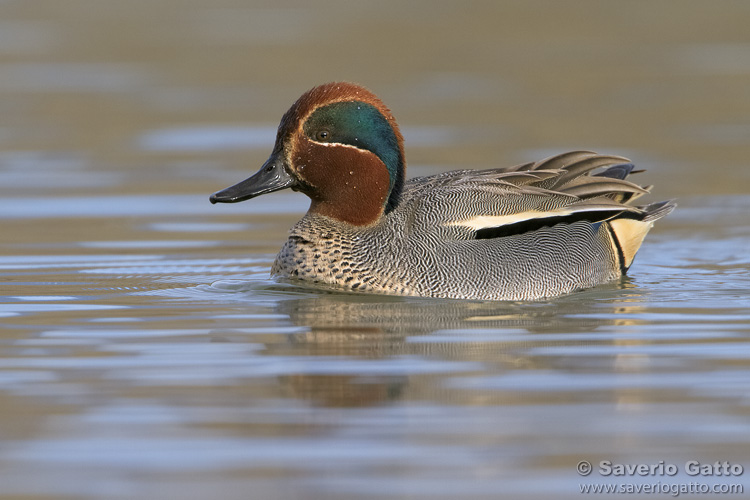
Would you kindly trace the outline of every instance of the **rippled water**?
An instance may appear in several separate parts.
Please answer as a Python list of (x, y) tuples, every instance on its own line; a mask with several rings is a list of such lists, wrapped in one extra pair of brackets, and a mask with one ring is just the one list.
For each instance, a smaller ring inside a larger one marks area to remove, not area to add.
[[(734, 476), (687, 476), (685, 462), (729, 462), (750, 470), (750, 125), (749, 7), (738, 3), (670, 2), (639, 6), (603, 2), (588, 4), (584, 18), (570, 4), (497, 2), (472, 11), (430, 2), (346, 8), (334, 2), (285, 8), (216, 2), (120, 3), (74, 0), (62, 11), (53, 1), (0, 3), (0, 439), (0, 498), (9, 498), (497, 499), (598, 498), (580, 491), (583, 484), (703, 484), (745, 488), (728, 498), (747, 497), (750, 471)], [(268, 270), (290, 227), (308, 207), (302, 195), (282, 192), (233, 206), (210, 206), (207, 195), (249, 175), (266, 158), (280, 113), (307, 87), (336, 77), (359, 80), (381, 93), (403, 124), (411, 175), (524, 161), (576, 147), (628, 155), (649, 170), (639, 180), (655, 184), (653, 199), (678, 198), (679, 209), (656, 225), (624, 280), (554, 300), (527, 303), (454, 301), (332, 293), (271, 281)], [(599, 462), (678, 465), (679, 474), (603, 476)], [(575, 469), (582, 460), (594, 465), (585, 477)]]

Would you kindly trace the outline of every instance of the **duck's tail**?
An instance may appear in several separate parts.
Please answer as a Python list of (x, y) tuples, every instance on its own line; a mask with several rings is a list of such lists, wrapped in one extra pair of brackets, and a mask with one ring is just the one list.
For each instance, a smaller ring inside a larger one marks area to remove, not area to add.
[(653, 222), (662, 218), (670, 213), (678, 206), (674, 200), (668, 200), (666, 201), (653, 203), (639, 208), (645, 213), (643, 220), (646, 222)]
[(642, 212), (642, 217), (634, 217), (629, 213), (624, 217), (617, 217), (608, 221), (613, 242), (619, 254), (623, 275), (632, 264), (633, 260), (643, 241), (655, 221), (667, 215), (675, 209), (676, 203), (671, 200), (648, 204), (639, 208)]

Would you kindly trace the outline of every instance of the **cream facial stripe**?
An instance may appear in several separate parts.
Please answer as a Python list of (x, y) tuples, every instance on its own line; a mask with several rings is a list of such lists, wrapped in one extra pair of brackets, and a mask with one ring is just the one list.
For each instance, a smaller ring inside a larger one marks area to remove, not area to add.
[(339, 146), (353, 149), (359, 151), (369, 151), (365, 149), (349, 144), (342, 143), (336, 142), (322, 142), (311, 139), (308, 139), (312, 142), (318, 145), (329, 147), (339, 147)]

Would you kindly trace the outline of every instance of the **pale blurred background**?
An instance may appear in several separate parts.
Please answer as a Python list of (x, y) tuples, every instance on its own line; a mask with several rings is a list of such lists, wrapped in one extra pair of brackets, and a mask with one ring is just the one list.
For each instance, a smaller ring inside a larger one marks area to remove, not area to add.
[(267, 155), (279, 117), (304, 90), (329, 80), (352, 80), (373, 89), (391, 107), (405, 132), (412, 175), (462, 166), (481, 168), (516, 163), (567, 149), (584, 148), (625, 155), (649, 169), (648, 181), (657, 184), (661, 197), (747, 192), (750, 185), (750, 58), (750, 4), (744, 1), (572, 1), (404, 2), (184, 1), (37, 0), (0, 2), (0, 193), (24, 196), (41, 191), (99, 193), (123, 192), (208, 193), (260, 165)]

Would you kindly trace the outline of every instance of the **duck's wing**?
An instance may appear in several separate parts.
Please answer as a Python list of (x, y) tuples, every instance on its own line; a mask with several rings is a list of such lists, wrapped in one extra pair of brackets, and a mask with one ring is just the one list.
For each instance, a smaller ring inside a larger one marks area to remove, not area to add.
[[(414, 179), (407, 184), (403, 201), (415, 215), (412, 221), (419, 231), (440, 232), (445, 236), (461, 239), (485, 239), (514, 235), (561, 223), (571, 223), (584, 220), (594, 223), (620, 218), (651, 224), (671, 211), (675, 205), (671, 201), (644, 206), (634, 206), (629, 203), (649, 191), (650, 186), (642, 187), (625, 179), (636, 171), (628, 159), (619, 156), (601, 155), (586, 151), (577, 151), (559, 155), (534, 163), (529, 163), (509, 168), (476, 171), (463, 170)], [(623, 239), (634, 239), (624, 233), (635, 231), (634, 227), (626, 228), (623, 223)]]

